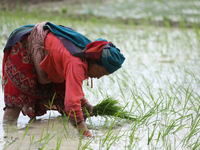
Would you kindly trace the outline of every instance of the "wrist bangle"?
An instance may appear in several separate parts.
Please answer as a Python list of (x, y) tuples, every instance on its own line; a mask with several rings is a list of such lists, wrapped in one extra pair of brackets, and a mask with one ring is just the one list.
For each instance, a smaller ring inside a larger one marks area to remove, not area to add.
[(87, 99), (86, 98), (82, 98), (84, 99), (81, 99), (81, 106), (82, 108), (84, 104), (89, 103)]
[(89, 130), (85, 131), (84, 130), (83, 135), (85, 135), (87, 137), (92, 135)]

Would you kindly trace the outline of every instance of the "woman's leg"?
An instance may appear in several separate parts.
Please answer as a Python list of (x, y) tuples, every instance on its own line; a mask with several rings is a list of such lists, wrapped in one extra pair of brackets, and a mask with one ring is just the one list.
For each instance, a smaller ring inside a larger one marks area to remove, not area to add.
[(6, 108), (4, 112), (3, 120), (3, 124), (6, 125), (9, 123), (10, 125), (15, 124), (16, 124), (19, 116), (19, 114), (21, 110), (21, 108), (17, 107), (13, 107), (11, 108)]
[(37, 76), (35, 73), (34, 65), (33, 65), (26, 49), (26, 43), (27, 37), (22, 40), (18, 42), (8, 50), (8, 51), (4, 53), (3, 62), (3, 68), (2, 70), (3, 74), (2, 78), (2, 82), (4, 89), (4, 100), (5, 104), (3, 120), (4, 125), (8, 124), (6, 123), (12, 124), (16, 124), (19, 116), (20, 111), (22, 111), (23, 115), (27, 115), (30, 117), (34, 117), (35, 115), (35, 106), (34, 91), (36, 82)]

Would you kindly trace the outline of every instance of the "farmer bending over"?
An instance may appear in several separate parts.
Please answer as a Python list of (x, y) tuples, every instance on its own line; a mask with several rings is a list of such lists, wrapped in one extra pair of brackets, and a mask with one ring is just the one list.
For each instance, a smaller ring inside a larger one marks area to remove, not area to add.
[[(82, 108), (86, 108), (91, 116), (93, 112), (93, 107), (84, 96), (82, 88), (83, 80), (90, 78), (99, 78), (105, 75), (108, 75), (120, 68), (125, 59), (118, 48), (115, 47), (111, 42), (101, 39), (92, 42), (86, 37), (70, 28), (63, 26), (54, 24), (50, 22), (44, 22), (34, 25), (26, 25), (16, 29), (11, 34), (4, 49), (2, 82), (4, 91), (4, 100), (5, 102), (3, 122), (4, 124), (16, 122), (19, 116), (20, 111), (32, 119), (38, 116), (44, 115), (48, 109), (57, 110), (59, 113), (68, 115), (71, 123), (81, 132), (86, 136), (92, 136), (86, 126), (82, 111)], [(53, 106), (49, 106), (51, 102)]]

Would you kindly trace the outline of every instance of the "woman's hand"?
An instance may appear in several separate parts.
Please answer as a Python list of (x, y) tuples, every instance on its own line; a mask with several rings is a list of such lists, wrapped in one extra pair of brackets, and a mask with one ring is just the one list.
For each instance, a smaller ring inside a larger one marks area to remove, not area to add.
[(78, 128), (79, 133), (82, 134), (87, 137), (92, 137), (92, 135), (89, 130), (88, 130), (86, 125), (84, 121), (83, 121), (79, 123), (77, 128)]
[(84, 109), (82, 110), (86, 109), (87, 109), (87, 110), (91, 117), (93, 114), (93, 106), (89, 103), (85, 103), (87, 104), (84, 104), (82, 108)]

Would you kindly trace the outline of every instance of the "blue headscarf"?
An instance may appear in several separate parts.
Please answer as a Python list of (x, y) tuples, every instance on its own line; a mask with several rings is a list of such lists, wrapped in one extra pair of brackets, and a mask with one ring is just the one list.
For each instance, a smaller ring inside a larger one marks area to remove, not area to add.
[(91, 43), (87, 45), (85, 52), (86, 58), (93, 59), (95, 58), (95, 60), (100, 61), (102, 61), (101, 62), (108, 73), (110, 73), (110, 74), (118, 70), (122, 65), (125, 59), (125, 58), (118, 48), (113, 44), (112, 43), (107, 41), (108, 40), (102, 39), (100, 38)]
[(120, 69), (122, 65), (125, 59), (126, 58), (122, 55), (124, 54), (121, 54), (119, 49), (115, 47), (111, 46), (109, 49), (105, 48), (102, 51), (101, 61), (103, 65), (107, 72), (111, 74), (112, 73), (119, 69), (119, 67)]

